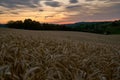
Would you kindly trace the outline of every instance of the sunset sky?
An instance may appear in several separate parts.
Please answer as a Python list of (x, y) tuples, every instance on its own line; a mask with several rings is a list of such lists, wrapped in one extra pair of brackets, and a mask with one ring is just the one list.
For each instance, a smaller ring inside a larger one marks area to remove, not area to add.
[(62, 24), (69, 23), (80, 22), (85, 21), (83, 22), (92, 21), (98, 21), (113, 20), (120, 19), (120, 0), (0, 0), (0, 23), (5, 23), (11, 20), (15, 21), (18, 20), (23, 20), (27, 18), (31, 18), (32, 19), (40, 22), (57, 23)]

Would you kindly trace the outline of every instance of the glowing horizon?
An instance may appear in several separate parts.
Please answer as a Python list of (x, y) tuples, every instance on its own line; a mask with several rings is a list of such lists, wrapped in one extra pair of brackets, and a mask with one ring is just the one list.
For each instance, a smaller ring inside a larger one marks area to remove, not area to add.
[(35, 20), (40, 22), (51, 23), (63, 24), (79, 22), (96, 21), (103, 21), (116, 20), (120, 19), (120, 1), (118, 0), (83, 0), (64, 0), (64, 2), (59, 0), (26, 0), (28, 1), (22, 0), (1, 0), (0, 3), (0, 23), (6, 23), (11, 20), (15, 21), (18, 20), (22, 20), (30, 18), (30, 19)]

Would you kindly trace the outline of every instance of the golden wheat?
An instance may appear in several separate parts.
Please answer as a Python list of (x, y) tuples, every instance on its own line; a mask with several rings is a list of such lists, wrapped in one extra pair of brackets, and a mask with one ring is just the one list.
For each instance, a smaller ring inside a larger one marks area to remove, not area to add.
[(35, 39), (32, 35), (32, 37), (28, 37), (27, 35), (21, 35), (17, 32), (13, 33), (4, 32), (4, 35), (1, 31), (0, 38), (0, 80), (119, 80), (120, 78), (120, 46), (116, 45), (113, 46), (108, 44), (106, 45), (103, 41), (103, 45), (102, 43), (92, 42), (87, 42), (87, 39), (82, 41), (78, 40), (79, 41), (75, 41), (68, 39), (55, 39), (47, 37), (48, 38), (46, 38), (39, 34), (39, 38)]

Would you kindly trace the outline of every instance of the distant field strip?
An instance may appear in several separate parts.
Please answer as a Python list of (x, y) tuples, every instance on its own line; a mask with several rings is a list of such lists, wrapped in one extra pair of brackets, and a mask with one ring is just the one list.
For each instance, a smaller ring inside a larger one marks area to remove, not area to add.
[(120, 35), (104, 35), (85, 33), (79, 32), (75, 32), (55, 31), (30, 31), (26, 30), (8, 29), (0, 28), (0, 80), (119, 80), (120, 78)]

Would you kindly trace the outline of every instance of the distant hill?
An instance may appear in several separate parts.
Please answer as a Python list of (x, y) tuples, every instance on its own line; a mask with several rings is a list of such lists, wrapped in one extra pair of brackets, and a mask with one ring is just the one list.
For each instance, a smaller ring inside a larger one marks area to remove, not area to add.
[(120, 20), (116, 20), (116, 21), (101, 22), (79, 22), (72, 24), (67, 24), (66, 26), (70, 28), (73, 28), (71, 29), (77, 31), (90, 32), (95, 33), (108, 34), (120, 34)]

